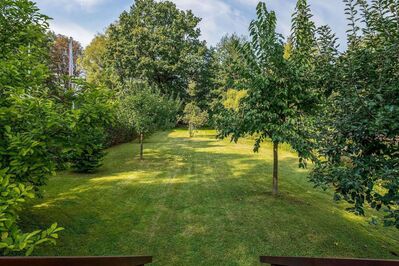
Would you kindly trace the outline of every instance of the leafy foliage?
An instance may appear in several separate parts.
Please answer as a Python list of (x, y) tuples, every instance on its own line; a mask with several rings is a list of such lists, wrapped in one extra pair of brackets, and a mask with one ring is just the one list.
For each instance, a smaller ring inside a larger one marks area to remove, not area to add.
[[(107, 44), (108, 40), (108, 33), (96, 35), (89, 45), (85, 49), (82, 57), (79, 58), (79, 66), (84, 70), (86, 77), (88, 83), (106, 87), (114, 91), (117, 90), (117, 80), (106, 63)], [(106, 140), (106, 146), (111, 146), (131, 141), (137, 136), (137, 134), (134, 129), (130, 126), (117, 119), (115, 119), (106, 129), (107, 133)]]
[[(176, 122), (177, 113), (180, 107), (180, 102), (172, 98), (169, 98), (163, 95), (158, 91), (151, 88), (146, 82), (138, 81), (130, 81), (124, 86), (122, 90), (120, 106), (119, 105), (118, 119), (136, 130), (140, 134), (142, 143), (144, 135), (150, 134), (158, 130), (167, 129), (174, 126)], [(142, 149), (141, 151), (141, 158), (142, 156)]]
[(325, 25), (318, 28), (316, 32), (316, 41), (317, 47), (316, 52), (314, 56), (314, 62), (315, 66), (314, 71), (314, 80), (316, 88), (319, 88), (324, 95), (326, 97), (330, 96), (333, 91), (335, 87), (339, 86), (339, 78), (338, 80), (339, 71), (336, 63), (338, 59), (338, 48), (337, 39), (334, 34), (331, 30), (330, 27)]
[(398, 6), (394, 1), (373, 0), (370, 6), (366, 1), (346, 1), (349, 24), (349, 41), (348, 50), (334, 62), (332, 68), (337, 74), (335, 79), (328, 73), (323, 77), (334, 80), (334, 89), (327, 103), (326, 110), (319, 119), (319, 152), (322, 157), (313, 172), (311, 179), (317, 185), (325, 187), (329, 185), (333, 186), (337, 194), (336, 199), (344, 199), (354, 205), (349, 210), (364, 215), (364, 206), (368, 204), (378, 210), (383, 209), (386, 213), (385, 224), (399, 228), (399, 139), (399, 125), (398, 121), (399, 113), (399, 75), (399, 66), (398, 53), (399, 33)]
[(54, 242), (58, 236), (56, 232), (62, 230), (54, 223), (49, 229), (42, 231), (38, 230), (30, 233), (23, 233), (18, 226), (18, 212), (20, 208), (20, 204), (28, 198), (34, 197), (39, 191), (41, 186), (45, 184), (48, 177), (54, 170), (56, 157), (62, 152), (60, 132), (63, 132), (65, 124), (69, 116), (61, 112), (51, 100), (44, 97), (48, 92), (43, 86), (48, 77), (47, 60), (47, 38), (45, 32), (48, 26), (47, 17), (39, 13), (37, 7), (32, 2), (25, 0), (9, 1), (0, 1), (0, 164), (0, 230), (1, 234), (0, 249), (2, 254), (18, 253), (25, 251), (29, 255), (35, 246), (45, 242)]
[(107, 64), (122, 83), (134, 79), (146, 80), (152, 86), (157, 86), (165, 95), (185, 97), (189, 80), (196, 72), (203, 60), (205, 49), (204, 44), (198, 40), (201, 31), (196, 27), (201, 20), (194, 16), (191, 11), (182, 11), (177, 9), (174, 3), (167, 1), (158, 2), (154, 0), (137, 0), (128, 12), (122, 12), (118, 22), (109, 27), (109, 42), (107, 42)]
[(26, 201), (26, 199), (33, 198), (34, 194), (32, 191), (32, 186), (27, 186), (22, 183), (13, 181), (13, 179), (6, 173), (7, 169), (0, 170), (0, 230), (1, 237), (0, 246), (0, 252), (5, 255), (10, 254), (18, 254), (18, 252), (25, 251), (25, 255), (30, 255), (33, 250), (36, 246), (46, 242), (50, 242), (55, 244), (55, 239), (57, 239), (59, 230), (60, 232), (64, 228), (58, 227), (56, 223), (46, 230), (37, 230), (30, 233), (23, 233), (19, 228), (17, 224), (18, 216), (18, 211), (22, 210), (20, 205)]
[(82, 84), (81, 89), (75, 100), (75, 108), (73, 111), (75, 122), (72, 128), (72, 138), (71, 143), (72, 145), (70, 159), (72, 166), (76, 171), (88, 173), (93, 172), (101, 166), (101, 162), (105, 154), (106, 130), (110, 124), (111, 125), (114, 118), (114, 105), (111, 97), (111, 92), (107, 89), (99, 87), (90, 86), (87, 84)]
[(227, 90), (223, 105), (225, 109), (230, 110), (239, 111), (241, 100), (243, 100), (246, 96), (247, 98), (248, 92), (245, 90), (239, 90), (231, 89)]
[(190, 137), (193, 137), (195, 129), (202, 126), (207, 122), (208, 118), (208, 114), (206, 111), (202, 111), (199, 107), (194, 104), (196, 103), (189, 103), (185, 106), (184, 111), (183, 121), (187, 124), (188, 124)]
[(0, 122), (2, 126), (0, 129), (1, 140), (0, 141), (0, 167), (8, 169), (7, 173), (12, 175), (17, 181), (32, 184), (37, 191), (41, 185), (45, 184), (48, 176), (54, 172), (55, 166), (54, 158), (62, 151), (62, 142), (63, 140), (61, 132), (65, 132), (64, 123), (69, 118), (67, 113), (62, 114), (58, 111), (53, 102), (47, 99), (31, 97), (27, 94), (14, 93), (5, 98), (0, 99)]
[[(246, 135), (254, 135), (256, 139), (254, 148), (256, 152), (264, 140), (269, 138), (275, 143), (275, 183), (274, 192), (277, 193), (277, 147), (279, 143), (290, 143), (294, 149), (298, 151), (301, 158), (306, 158), (310, 156), (306, 114), (312, 111), (316, 107), (315, 93), (308, 79), (309, 72), (312, 68), (308, 52), (309, 47), (313, 47), (313, 29), (307, 4), (303, 1), (298, 1), (297, 9), (293, 21), (293, 38), (292, 54), (289, 60), (285, 60), (285, 47), (281, 35), (276, 32), (276, 16), (273, 11), (269, 12), (264, 3), (259, 3), (257, 7), (257, 19), (251, 22), (250, 29), (250, 41), (239, 48), (248, 68), (241, 72), (243, 88), (245, 86), (247, 95), (241, 98), (239, 106), (222, 112), (219, 122), (220, 137), (232, 136), (232, 140), (236, 141)], [(301, 159), (301, 164), (303, 167), (305, 161)]]
[(105, 34), (101, 35), (96, 35), (89, 45), (85, 49), (81, 58), (79, 58), (79, 63), (85, 71), (87, 82), (98, 85), (110, 85), (110, 83), (107, 83), (107, 79), (105, 61), (106, 48), (107, 42), (107, 38)]
[(44, 33), (48, 26), (48, 17), (38, 12), (38, 8), (30, 1), (26, 0), (5, 0), (0, 2), (0, 81), (1, 87), (0, 96), (2, 97), (8, 86), (12, 86), (14, 88), (34, 90), (46, 80), (48, 76), (47, 61), (47, 48), (48, 40)]
[(214, 52), (214, 60), (213, 65), (215, 74), (214, 87), (211, 92), (212, 98), (210, 106), (210, 113), (215, 113), (215, 123), (218, 119), (218, 115), (224, 110), (224, 103), (228, 90), (244, 90), (243, 83), (243, 76), (239, 73), (243, 73), (246, 67), (245, 61), (239, 49), (245, 42), (245, 38), (241, 38), (236, 35), (232, 35), (230, 36), (224, 36), (217, 46)]

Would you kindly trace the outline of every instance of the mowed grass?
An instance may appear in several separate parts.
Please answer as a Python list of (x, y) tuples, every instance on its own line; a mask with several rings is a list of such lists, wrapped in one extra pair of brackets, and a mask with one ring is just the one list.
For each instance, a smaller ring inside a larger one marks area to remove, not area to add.
[(168, 132), (160, 132), (145, 141), (145, 160), (141, 162), (138, 158), (139, 147), (137, 143), (131, 143), (111, 148), (100, 171), (96, 174), (86, 175), (64, 172), (52, 178), (45, 189), (44, 198), (31, 203), (34, 207), (22, 216), (25, 229), (44, 227), (56, 221), (66, 229), (61, 234), (57, 246), (47, 246), (38, 248), (33, 255), (154, 255), (154, 265), (259, 265), (258, 256), (265, 255), (341, 257), (396, 258), (392, 253), (399, 253), (399, 230), (369, 225), (369, 218), (355, 216), (345, 211), (345, 205), (333, 203), (332, 193), (314, 189), (307, 179), (307, 171), (299, 169), (296, 156), (287, 149), (280, 149), (280, 197), (271, 196), (272, 178), (272, 152), (270, 144), (265, 143), (258, 154), (252, 153), (252, 141), (246, 139), (238, 144), (216, 140), (212, 130), (201, 131), (191, 140), (186, 130), (178, 129)]

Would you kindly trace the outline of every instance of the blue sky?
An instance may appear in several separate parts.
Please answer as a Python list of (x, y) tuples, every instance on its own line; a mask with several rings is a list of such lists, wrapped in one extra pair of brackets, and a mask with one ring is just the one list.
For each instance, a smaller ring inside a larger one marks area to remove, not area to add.
[[(101, 33), (109, 24), (118, 19), (120, 13), (130, 7), (134, 1), (132, 0), (36, 0), (37, 4), (44, 14), (48, 15), (53, 18), (50, 24), (51, 29), (58, 33), (71, 36), (81, 42), (84, 47), (88, 44), (96, 33)], [(178, 8), (186, 10), (190, 9), (198, 16), (202, 18), (200, 25), (202, 36), (201, 38), (205, 40), (211, 45), (215, 45), (223, 35), (235, 32), (239, 34), (247, 34), (250, 21), (255, 17), (255, 7), (259, 0), (171, 0), (176, 4)], [(341, 0), (309, 0), (316, 24), (321, 25), (327, 24), (331, 26), (339, 38), (341, 45), (341, 49), (345, 47), (346, 37), (346, 22), (344, 12), (344, 6)], [(296, 2), (295, 0), (264, 0), (269, 8), (276, 11), (278, 18), (278, 31), (286, 36), (290, 33), (290, 25), (291, 15)]]

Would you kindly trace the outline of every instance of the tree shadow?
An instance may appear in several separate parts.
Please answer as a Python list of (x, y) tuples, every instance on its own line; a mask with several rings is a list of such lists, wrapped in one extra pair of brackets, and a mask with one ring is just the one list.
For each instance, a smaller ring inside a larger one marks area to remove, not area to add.
[(56, 220), (65, 229), (57, 246), (39, 248), (35, 255), (154, 255), (158, 265), (225, 265), (227, 260), (231, 265), (255, 264), (259, 255), (312, 256), (339, 256), (390, 257), (389, 249), (398, 250), (399, 244), (394, 234), (391, 242), (371, 234), (372, 229), (361, 226), (359, 220), (345, 217), (342, 207), (332, 204), (329, 194), (314, 190), (306, 180), (306, 171), (297, 168), (297, 161), (294, 155), (283, 157), (280, 162), (281, 192), (278, 197), (271, 196), (272, 170), (271, 157), (251, 153), (250, 146), (248, 152), (234, 153), (221, 141), (202, 138), (177, 137), (163, 132), (149, 139), (146, 146), (146, 158), (142, 163), (138, 159), (126, 157), (126, 151), (136, 151), (136, 143), (121, 145), (110, 150), (104, 168), (94, 175), (82, 175), (66, 173), (52, 179), (44, 199), (33, 201), (21, 217), (26, 230), (47, 226)]

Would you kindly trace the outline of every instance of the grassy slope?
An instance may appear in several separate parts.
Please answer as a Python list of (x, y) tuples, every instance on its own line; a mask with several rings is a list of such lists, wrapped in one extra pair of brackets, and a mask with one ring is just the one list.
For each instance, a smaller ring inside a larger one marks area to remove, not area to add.
[(313, 189), (306, 179), (306, 171), (297, 168), (297, 160), (293, 154), (284, 150), (280, 151), (281, 194), (277, 199), (271, 196), (272, 155), (270, 145), (265, 144), (259, 154), (253, 154), (251, 141), (244, 141), (238, 144), (214, 140), (213, 131), (202, 131), (193, 139), (187, 138), (187, 132), (182, 130), (155, 134), (145, 145), (146, 159), (142, 162), (138, 161), (138, 147), (137, 143), (121, 145), (110, 149), (103, 168), (95, 175), (83, 175), (64, 172), (51, 179), (43, 199), (33, 203), (35, 209), (26, 213), (23, 219), (28, 228), (47, 225), (55, 221), (67, 229), (62, 233), (57, 246), (38, 248), (34, 255), (154, 255), (156, 265), (257, 265), (258, 255), (321, 256), (331, 256), (393, 258), (389, 251), (399, 252), (399, 231), (368, 225), (366, 218), (358, 217), (344, 211), (344, 206), (332, 203), (332, 194)]

